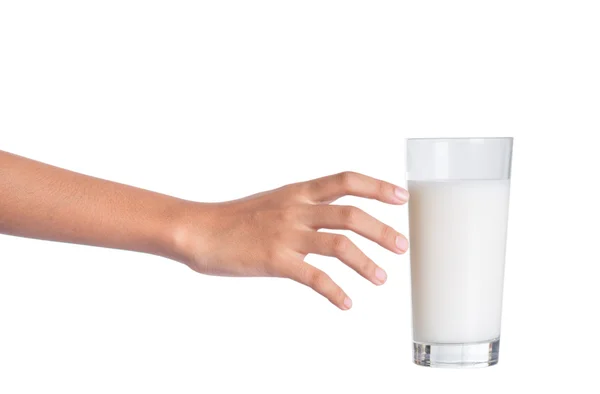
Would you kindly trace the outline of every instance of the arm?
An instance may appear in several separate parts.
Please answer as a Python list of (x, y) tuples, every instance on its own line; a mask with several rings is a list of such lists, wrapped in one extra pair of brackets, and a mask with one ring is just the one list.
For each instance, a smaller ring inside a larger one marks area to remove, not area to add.
[(0, 233), (25, 237), (122, 249), (155, 254), (170, 257), (172, 249), (169, 236), (172, 231), (173, 219), (182, 201), (165, 195), (76, 173), (0, 151)]
[(129, 250), (159, 255), (184, 263), (194, 270), (205, 274), (235, 276), (268, 276), (289, 278), (313, 288), (341, 309), (349, 309), (352, 303), (343, 290), (322, 271), (304, 262), (306, 255), (312, 253), (336, 257), (375, 284), (380, 285), (386, 281), (386, 274), (344, 235), (316, 231), (320, 229), (348, 229), (368, 238), (395, 253), (404, 253), (409, 246), (406, 238), (388, 226), (355, 207), (330, 205), (335, 200), (345, 195), (373, 198), (389, 204), (404, 204), (409, 195), (403, 188), (359, 174), (348, 172), (291, 185), (238, 200), (215, 204), (207, 204), (188, 201), (76, 173), (0, 151), (0, 233), (19, 236)]

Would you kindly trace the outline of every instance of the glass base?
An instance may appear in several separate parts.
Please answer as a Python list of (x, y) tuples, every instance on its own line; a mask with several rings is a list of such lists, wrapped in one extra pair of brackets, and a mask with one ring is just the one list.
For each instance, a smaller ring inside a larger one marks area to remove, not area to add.
[(413, 360), (415, 364), (430, 367), (455, 368), (474, 368), (491, 366), (497, 364), (498, 360), (500, 338), (492, 340), (484, 342), (455, 344), (421, 343), (413, 342)]

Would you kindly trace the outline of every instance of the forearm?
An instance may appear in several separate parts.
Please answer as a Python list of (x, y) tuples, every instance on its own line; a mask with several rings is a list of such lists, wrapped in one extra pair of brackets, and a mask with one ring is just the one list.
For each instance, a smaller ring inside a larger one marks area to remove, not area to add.
[(0, 151), (0, 233), (18, 236), (144, 252), (175, 258), (174, 249), (175, 220), (185, 202), (175, 198), (157, 193), (84, 175), (55, 167), (5, 152)]

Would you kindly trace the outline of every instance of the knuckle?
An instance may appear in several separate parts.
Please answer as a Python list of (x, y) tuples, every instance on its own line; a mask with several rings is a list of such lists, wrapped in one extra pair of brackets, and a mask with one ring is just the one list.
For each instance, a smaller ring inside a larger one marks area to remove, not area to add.
[(322, 287), (328, 276), (322, 271), (312, 268), (314, 269), (306, 269), (306, 282), (308, 286), (314, 289), (318, 289)]
[(359, 214), (360, 216), (360, 211), (358, 208), (351, 206), (345, 206), (341, 208), (341, 212), (342, 222), (348, 226), (350, 227), (356, 224)]
[(291, 201), (295, 201), (304, 197), (309, 194), (310, 190), (310, 186), (309, 182), (300, 182), (285, 186), (282, 188), (285, 192), (285, 196)]
[(287, 227), (286, 226), (295, 221), (296, 217), (296, 207), (289, 205), (291, 206), (284, 206), (277, 209), (271, 212), (268, 218), (269, 221), (275, 224), (275, 228), (279, 231)]
[(306, 187), (307, 194), (315, 191), (318, 192), (324, 190), (325, 190), (329, 187), (330, 187), (329, 181), (325, 178), (320, 178), (307, 182)]
[(366, 274), (372, 271), (375, 264), (374, 263), (374, 262), (368, 259), (365, 259), (359, 266), (359, 271), (364, 274)]
[(341, 187), (345, 190), (349, 190), (352, 188), (354, 181), (356, 177), (356, 173), (350, 171), (346, 171), (339, 174), (338, 175), (338, 181)]
[(270, 246), (266, 248), (265, 253), (265, 260), (269, 263), (273, 263), (279, 260), (280, 254), (279, 249), (273, 246)]
[(302, 182), (295, 184), (295, 192), (297, 196), (304, 197), (310, 194), (312, 189), (314, 188), (314, 185), (310, 182)]
[(312, 288), (320, 288), (324, 280), (324, 276), (325, 274), (321, 271), (317, 270), (313, 270), (313, 271), (310, 275), (309, 282)]
[(280, 219), (285, 222), (292, 222), (295, 220), (296, 214), (296, 208), (292, 206), (288, 206), (288, 207), (283, 208), (280, 214)]
[(350, 247), (351, 242), (350, 241), (346, 236), (342, 235), (335, 235), (332, 240), (332, 248), (335, 254), (338, 255), (343, 255), (347, 252)]
[(378, 182), (377, 191), (380, 197), (382, 197), (382, 198), (389, 194), (389, 185), (382, 181), (376, 181)]
[(289, 258), (289, 254), (284, 244), (280, 242), (269, 242), (265, 247), (263, 256), (266, 261), (271, 264), (279, 264)]
[(383, 240), (387, 239), (391, 239), (395, 237), (396, 233), (394, 229), (387, 225), (383, 225), (381, 232), (381, 237)]

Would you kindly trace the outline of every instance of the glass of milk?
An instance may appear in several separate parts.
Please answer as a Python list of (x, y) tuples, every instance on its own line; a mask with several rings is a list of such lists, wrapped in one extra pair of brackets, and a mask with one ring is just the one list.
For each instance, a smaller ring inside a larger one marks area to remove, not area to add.
[(413, 330), (413, 359), (416, 364), (425, 366), (463, 368), (489, 366), (498, 363), (504, 269), (513, 138), (442, 138), (438, 139), (407, 139), (407, 176), (410, 195), (409, 210)]

